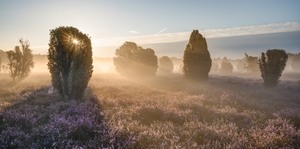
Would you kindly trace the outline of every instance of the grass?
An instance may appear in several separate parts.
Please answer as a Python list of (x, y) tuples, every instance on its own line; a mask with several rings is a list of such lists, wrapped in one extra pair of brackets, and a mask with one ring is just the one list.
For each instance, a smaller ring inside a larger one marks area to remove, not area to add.
[(288, 79), (281, 81), (278, 87), (272, 88), (264, 88), (262, 80), (258, 78), (243, 78), (212, 75), (207, 82), (195, 82), (184, 79), (181, 75), (159, 76), (151, 79), (139, 80), (128, 80), (113, 74), (94, 74), (87, 91), (86, 99), (82, 101), (60, 101), (58, 94), (48, 94), (50, 80), (48, 75), (34, 75), (17, 85), (8, 86), (9, 80), (7, 76), (2, 76), (2, 81), (7, 85), (0, 85), (0, 124), (1, 148), (41, 148), (45, 147), (52, 148), (81, 148), (101, 148), (105, 147), (112, 148), (241, 148), (298, 148), (300, 140), (300, 82)]

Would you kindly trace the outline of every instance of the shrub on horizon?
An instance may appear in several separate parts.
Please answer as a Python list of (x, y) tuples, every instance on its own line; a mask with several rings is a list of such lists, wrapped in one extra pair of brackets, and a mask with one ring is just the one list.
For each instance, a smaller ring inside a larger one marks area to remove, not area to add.
[(221, 64), (220, 73), (225, 74), (232, 74), (233, 70), (233, 66), (227, 58), (228, 57), (224, 57), (222, 63)]
[(58, 90), (63, 99), (80, 99), (83, 97), (85, 90), (92, 75), (93, 69), (93, 65), (91, 41), (89, 37), (85, 34), (81, 32), (76, 28), (72, 27), (66, 27), (62, 26), (64, 27), (59, 27), (50, 31), (50, 40), (48, 54), (48, 67), (51, 74), (52, 84), (54, 88)]
[(284, 50), (280, 49), (269, 49), (271, 50), (267, 50), (266, 55), (263, 51), (259, 60), (259, 65), (261, 73), (261, 75), (264, 81), (264, 85), (268, 87), (272, 86), (276, 86), (279, 82), (279, 79), (286, 65), (286, 64), (288, 57), (288, 56)]
[(244, 69), (246, 61), (246, 60), (245, 56), (244, 58), (238, 60), (236, 66), (237, 71), (240, 72), (245, 72), (245, 67)]
[(245, 54), (245, 63), (244, 68), (246, 72), (251, 73), (259, 73), (258, 57), (250, 56), (246, 53)]
[(158, 66), (157, 61), (157, 57), (155, 54), (154, 50), (149, 48), (145, 49), (144, 49), (133, 42), (125, 42), (120, 48), (116, 49), (116, 51), (114, 59), (114, 64), (117, 72), (127, 77), (150, 77), (155, 75), (157, 71)]
[(164, 74), (169, 74), (173, 72), (174, 67), (173, 63), (169, 57), (168, 56), (164, 56), (160, 58), (159, 61), (159, 71)]
[(208, 78), (208, 74), (211, 68), (212, 62), (208, 49), (205, 37), (204, 37), (200, 34), (198, 30), (193, 30), (190, 36), (189, 43), (188, 43), (184, 52), (183, 61), (184, 65), (183, 68), (183, 72), (186, 78), (203, 80), (207, 80)]

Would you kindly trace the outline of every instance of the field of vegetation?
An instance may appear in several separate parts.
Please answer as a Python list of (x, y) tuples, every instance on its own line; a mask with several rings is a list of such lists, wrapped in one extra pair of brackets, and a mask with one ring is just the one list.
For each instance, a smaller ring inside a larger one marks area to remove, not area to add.
[(300, 147), (300, 90), (299, 73), (289, 74), (284, 74), (283, 79), (277, 87), (271, 88), (264, 88), (262, 79), (231, 76), (210, 75), (209, 81), (203, 82), (198, 82), (187, 80), (181, 75), (177, 74), (167, 76), (159, 76), (149, 79), (134, 80), (126, 79), (115, 74), (93, 74), (84, 101), (61, 100), (57, 93), (52, 91), (49, 74), (34, 73), (18, 84), (13, 84), (7, 74), (0, 74), (0, 148), (114, 148), (246, 148), (296, 148)]
[(96, 1), (49, 2), (22, 1), (4, 2), (0, 1), (1, 19), (5, 21), (1, 24), (0, 53), (0, 149), (112, 149), (116, 148), (143, 149), (153, 148), (198, 149), (249, 149), (282, 148), (287, 149), (300, 148), (300, 53), (299, 49), (300, 23), (297, 6), (300, 2), (225, 2), (182, 1), (132, 2), (116, 1), (112, 2)]

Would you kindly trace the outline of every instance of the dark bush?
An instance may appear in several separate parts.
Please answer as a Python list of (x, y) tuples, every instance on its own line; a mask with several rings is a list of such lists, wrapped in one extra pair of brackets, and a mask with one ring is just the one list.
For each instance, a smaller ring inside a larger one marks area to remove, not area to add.
[(164, 56), (160, 58), (159, 61), (159, 72), (161, 72), (163, 74), (168, 74), (172, 73), (172, 72), (174, 68), (173, 62), (171, 60), (168, 56)]
[(220, 73), (225, 74), (232, 74), (233, 70), (233, 66), (226, 57), (224, 57), (222, 63), (221, 64)]
[(250, 56), (246, 53), (245, 54), (245, 63), (244, 68), (246, 72), (251, 73), (259, 73), (258, 57)]
[(81, 32), (77, 28), (71, 27), (59, 27), (50, 31), (50, 40), (48, 54), (48, 58), (49, 60), (48, 65), (51, 75), (52, 83), (53, 87), (57, 89), (61, 96), (65, 99), (80, 99), (83, 97), (85, 90), (92, 75), (93, 69), (92, 62), (93, 64), (91, 41), (89, 37)]
[(13, 52), (12, 50), (5, 53), (7, 53), (7, 54), (9, 70), (10, 77), (15, 81), (19, 81), (25, 78), (30, 74), (31, 70), (34, 66), (32, 51), (29, 47), (30, 46), (28, 41), (23, 41), (25, 40), (21, 39), (18, 41), (20, 42), (20, 46), (16, 46)]
[(123, 75), (127, 77), (147, 77), (154, 76), (156, 73), (158, 65), (157, 62), (157, 57), (155, 54), (154, 50), (149, 48), (145, 49), (141, 47), (137, 46), (137, 44), (133, 42), (126, 42), (118, 49), (116, 49), (116, 51), (114, 59), (114, 64), (117, 71), (118, 72)]
[(210, 57), (210, 54), (208, 50), (206, 40), (198, 31), (199, 30), (193, 30), (193, 31), (190, 36), (189, 43), (188, 43), (184, 52), (183, 61), (184, 65), (183, 68), (183, 72), (185, 76), (185, 77), (193, 79), (206, 80), (208, 79), (208, 74), (210, 70), (212, 61)]
[(285, 68), (288, 57), (288, 56), (284, 50), (280, 49), (273, 49), (267, 51), (266, 54), (263, 52), (260, 59), (259, 60), (259, 65), (261, 73), (261, 75), (264, 81), (265, 86), (274, 86), (278, 84), (280, 76), (281, 76), (282, 72), (284, 69)]

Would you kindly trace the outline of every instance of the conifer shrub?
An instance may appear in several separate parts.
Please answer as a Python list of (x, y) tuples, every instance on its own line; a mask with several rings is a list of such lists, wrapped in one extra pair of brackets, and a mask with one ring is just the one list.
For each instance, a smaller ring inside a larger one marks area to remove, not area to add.
[(268, 87), (271, 86), (275, 86), (279, 83), (279, 79), (286, 65), (286, 64), (288, 57), (288, 56), (284, 50), (280, 49), (269, 49), (271, 50), (267, 50), (266, 55), (263, 51), (259, 60), (259, 66), (261, 73), (261, 75), (264, 81), (264, 85)]
[(92, 75), (93, 69), (93, 65), (91, 41), (89, 37), (85, 34), (81, 32), (76, 28), (72, 27), (66, 27), (62, 26), (64, 27), (59, 27), (50, 31), (50, 40), (48, 54), (48, 67), (51, 74), (52, 84), (55, 89), (59, 92), (63, 99), (80, 99), (83, 97), (85, 90)]
[(208, 78), (208, 74), (211, 68), (212, 62), (208, 49), (205, 37), (204, 37), (200, 34), (198, 30), (193, 30), (190, 36), (189, 43), (188, 43), (184, 52), (183, 61), (184, 65), (183, 68), (183, 72), (186, 78), (202, 80), (207, 80)]

